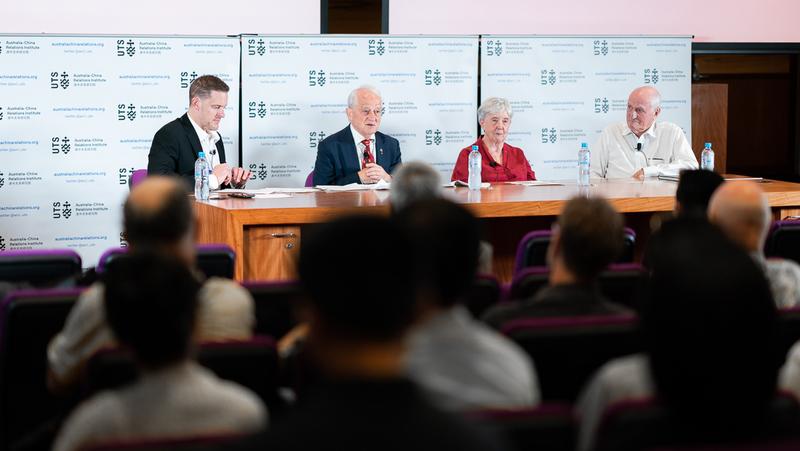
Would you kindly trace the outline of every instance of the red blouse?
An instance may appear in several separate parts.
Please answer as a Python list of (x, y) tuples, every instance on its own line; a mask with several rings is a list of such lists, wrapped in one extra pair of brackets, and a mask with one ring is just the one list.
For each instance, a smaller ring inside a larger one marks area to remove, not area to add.
[[(504, 143), (502, 151), (502, 164), (494, 162), (484, 144), (482, 138), (479, 138), (473, 145), (478, 144), (482, 159), (481, 182), (500, 182), (515, 181), (536, 180), (535, 174), (526, 158), (522, 149)], [(459, 154), (451, 177), (451, 181), (460, 180), (466, 182), (468, 181), (468, 156), (472, 149), (472, 144), (462, 150)]]

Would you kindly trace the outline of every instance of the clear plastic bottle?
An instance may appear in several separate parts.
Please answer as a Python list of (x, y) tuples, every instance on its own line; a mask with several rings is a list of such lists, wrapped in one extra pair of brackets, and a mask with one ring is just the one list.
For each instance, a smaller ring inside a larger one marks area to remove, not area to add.
[(708, 142), (705, 145), (704, 149), (701, 154), (701, 169), (709, 170), (713, 172), (714, 170), (714, 152), (712, 148), (712, 144)]
[(209, 174), (210, 170), (208, 161), (206, 160), (204, 152), (199, 152), (199, 156), (195, 163), (194, 169), (195, 177), (195, 183), (194, 192), (196, 200), (209, 200)]
[(468, 160), (468, 168), (469, 172), (468, 179), (469, 190), (479, 190), (481, 186), (481, 181), (482, 159), (478, 145), (473, 145)]
[(577, 182), (579, 186), (590, 186), (590, 152), (587, 143), (583, 142), (580, 149), (578, 153), (578, 173)]

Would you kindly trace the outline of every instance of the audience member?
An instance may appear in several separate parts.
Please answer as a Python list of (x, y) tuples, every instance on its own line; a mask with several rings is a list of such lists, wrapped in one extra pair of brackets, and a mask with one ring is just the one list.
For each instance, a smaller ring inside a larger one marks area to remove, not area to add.
[(649, 85), (634, 89), (629, 96), (627, 106), (626, 122), (613, 123), (604, 129), (591, 153), (592, 177), (609, 178), (632, 178), (640, 179), (657, 176), (661, 171), (676, 172), (681, 169), (693, 169), (698, 167), (697, 160), (682, 129), (675, 124), (663, 121), (656, 121), (661, 112), (661, 95), (655, 87)]
[(674, 211), (677, 217), (707, 218), (707, 211), (709, 202), (711, 197), (715, 191), (724, 181), (723, 177), (712, 171), (696, 169), (688, 170), (681, 171), (675, 197), (676, 198)]
[(99, 393), (79, 406), (65, 423), (54, 446), (55, 451), (77, 450), (104, 443), (118, 443), (197, 436), (253, 433), (266, 424), (266, 410), (256, 395), (233, 383), (219, 380), (213, 373), (197, 364), (191, 357), (191, 338), (194, 331), (198, 307), (197, 300), (200, 284), (183, 262), (148, 252), (134, 254), (113, 262), (104, 278), (104, 305), (106, 319), (118, 343), (131, 351), (142, 376), (133, 384), (123, 388)]
[[(133, 189), (124, 206), (124, 229), (132, 253), (147, 250), (178, 258), (188, 267), (195, 267), (195, 220), (191, 200), (185, 195), (185, 187), (177, 177), (150, 176)], [(65, 389), (72, 385), (90, 356), (99, 349), (114, 343), (113, 337), (107, 323), (103, 301), (104, 285), (101, 281), (94, 284), (81, 295), (71, 311), (61, 332), (50, 342), (47, 355), (49, 366), (48, 383), (53, 390)], [(198, 324), (197, 337), (204, 340), (245, 339), (251, 336), (255, 321), (253, 300), (246, 290), (231, 280), (211, 277), (203, 284), (199, 296)]]
[(723, 184), (712, 196), (709, 207), (709, 219), (721, 228), (728, 237), (745, 249), (764, 271), (770, 283), (774, 299), (778, 307), (792, 307), (800, 303), (800, 265), (790, 260), (776, 259), (766, 259), (763, 251), (771, 220), (771, 214), (766, 197), (758, 184), (750, 181), (732, 181)]
[(512, 407), (531, 406), (538, 403), (540, 397), (534, 368), (527, 355), (517, 345), (473, 318), (467, 309), (459, 301), (473, 282), (478, 255), (479, 227), (476, 219), (463, 207), (442, 199), (417, 202), (396, 214), (396, 219), (414, 239), (419, 285), (419, 321), (409, 337), (408, 370), (412, 378), (420, 384), (436, 404), (449, 410), (464, 410), (491, 407)]
[[(369, 449), (396, 450), (485, 450), (498, 449), (492, 441), (467, 424), (432, 407), (412, 382), (404, 377), (403, 358), (405, 351), (405, 336), (412, 321), (415, 308), (411, 243), (399, 228), (386, 219), (365, 216), (342, 218), (309, 231), (305, 236), (299, 259), (299, 278), (308, 295), (309, 332), (306, 350), (325, 380), (307, 394), (286, 421), (243, 445), (248, 449), (285, 450), (346, 450)], [(365, 256), (384, 255), (379, 264), (366, 261)], [(352, 245), (359, 242), (359, 252), (353, 252)], [(360, 276), (352, 283), (353, 273)]]
[(679, 219), (663, 230), (659, 247), (653, 254), (653, 268), (642, 318), (642, 325), (647, 353), (612, 360), (599, 369), (580, 397), (577, 406), (580, 417), (579, 450), (591, 450), (602, 414), (612, 404), (622, 400), (657, 396), (676, 420), (673, 439), (706, 440), (742, 439), (757, 432), (764, 408), (775, 392), (777, 367), (773, 350), (776, 312), (767, 281), (755, 262), (707, 221)]
[(599, 198), (574, 197), (566, 204), (554, 226), (552, 238), (547, 251), (548, 266), (550, 267), (549, 286), (542, 289), (531, 298), (522, 302), (503, 304), (492, 307), (483, 317), (486, 322), (498, 329), (508, 320), (520, 317), (591, 315), (633, 313), (626, 307), (610, 302), (599, 291), (598, 276), (621, 252), (623, 245), (623, 218), (606, 200)]

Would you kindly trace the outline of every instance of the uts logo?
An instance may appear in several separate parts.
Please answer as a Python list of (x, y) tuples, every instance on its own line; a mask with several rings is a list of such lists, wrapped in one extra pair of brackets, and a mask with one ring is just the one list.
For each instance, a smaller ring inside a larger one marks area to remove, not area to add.
[(68, 219), (72, 216), (72, 211), (71, 204), (67, 201), (61, 202), (57, 201), (53, 202), (52, 219)]
[(123, 57), (126, 55), (129, 57), (133, 57), (136, 53), (136, 46), (134, 41), (130, 39), (127, 42), (123, 39), (118, 39), (116, 48), (118, 57)]
[(555, 144), (558, 140), (558, 134), (556, 128), (541, 128), (541, 144)]
[(659, 72), (657, 68), (645, 68), (644, 71), (644, 84), (658, 84), (660, 77)]
[(385, 53), (385, 42), (381, 39), (369, 39), (368, 42), (368, 53), (371, 57), (376, 55), (381, 56)]
[(71, 142), (69, 138), (65, 136), (64, 138), (58, 137), (51, 137), (51, 154), (56, 154), (63, 153), (64, 155), (68, 154), (71, 150)]
[(556, 72), (552, 69), (542, 69), (540, 73), (540, 84), (544, 86), (548, 85), (552, 85), (556, 84), (557, 80)]
[(4, 120), (3, 119), (3, 115), (4, 116), (2, 107), (0, 107), (0, 121)]
[(119, 239), (120, 239), (119, 244), (120, 242), (120, 247), (128, 247), (128, 243), (126, 239), (125, 232), (120, 232)]
[(434, 145), (439, 146), (442, 142), (442, 132), (438, 129), (432, 130), (434, 129), (427, 129), (425, 132), (425, 145), (430, 146)]
[(266, 117), (267, 113), (266, 105), (264, 101), (249, 101), (248, 104), (248, 117), (252, 119), (258, 118), (262, 118), (262, 119)]
[(251, 175), (250, 180), (258, 180), (262, 181), (266, 180), (268, 175), (267, 166), (262, 163), (258, 164), (254, 163), (249, 165), (249, 170), (251, 171)]
[(1, 55), (3, 50), (2, 43), (0, 43), (0, 55)]
[(309, 134), (309, 148), (316, 148), (321, 140), (325, 139), (326, 135), (324, 131), (310, 131)]
[(608, 44), (606, 40), (593, 40), (593, 54), (596, 56), (601, 56), (599, 55), (606, 56), (608, 53)]
[(260, 56), (264, 56), (266, 49), (264, 40), (261, 38), (257, 39), (253, 38), (249, 38), (247, 42), (248, 46), (248, 56), (254, 56), (257, 54)]
[(594, 98), (594, 112), (597, 114), (604, 113), (602, 114), (608, 113), (610, 107), (608, 99), (605, 97), (601, 98)]
[(309, 75), (308, 82), (310, 87), (318, 86), (321, 87), (325, 85), (327, 80), (325, 71), (321, 69), (319, 70), (309, 70), (308, 75)]
[(6, 244), (4, 239), (1, 235), (0, 237), (0, 251), (6, 251)]
[(53, 71), (55, 72), (51, 72), (50, 85), (50, 89), (58, 89), (60, 86), (62, 89), (66, 89), (70, 86), (69, 74), (63, 71), (60, 75), (57, 71)]
[(119, 185), (129, 185), (130, 178), (135, 170), (132, 166), (131, 168), (119, 168), (118, 177), (118, 181)]
[(190, 72), (180, 72), (180, 88), (184, 89), (188, 88), (193, 81), (197, 78), (198, 74), (194, 71)]
[(432, 85), (439, 86), (441, 83), (442, 79), (440, 70), (437, 68), (435, 69), (426, 69), (424, 76), (424, 82), (427, 87)]
[(502, 44), (500, 40), (488, 40), (486, 43), (486, 56), (500, 56), (503, 52), (503, 48)]
[(2, 188), (4, 186), (5, 182), (5, 178), (3, 173), (1, 171), (0, 173), (0, 188)]
[(135, 120), (137, 114), (136, 111), (136, 106), (132, 104), (127, 105), (123, 104), (118, 104), (118, 121), (123, 121), (127, 120), (131, 121)]

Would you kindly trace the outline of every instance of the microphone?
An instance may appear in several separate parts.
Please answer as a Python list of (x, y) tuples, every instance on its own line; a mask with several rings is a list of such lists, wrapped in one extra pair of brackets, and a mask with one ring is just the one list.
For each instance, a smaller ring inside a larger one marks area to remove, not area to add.
[(379, 150), (379, 153), (382, 157), (383, 155), (383, 150), (381, 147)]
[(489, 163), (490, 167), (494, 168), (500, 165), (497, 162), (493, 161), (492, 161)]
[(636, 150), (641, 152), (642, 144), (641, 142), (637, 142)]

